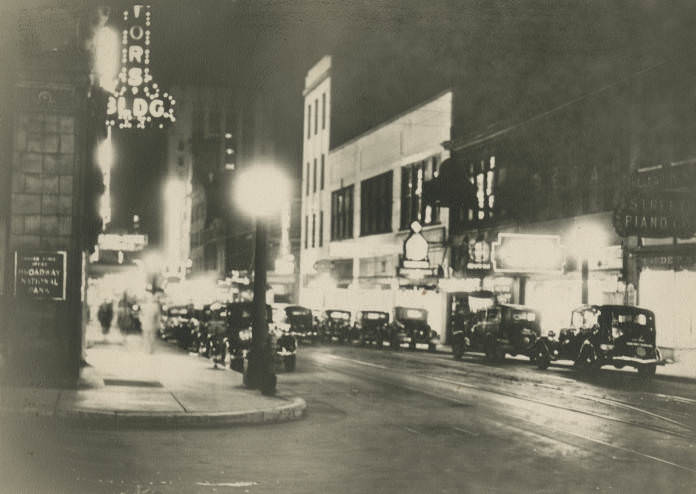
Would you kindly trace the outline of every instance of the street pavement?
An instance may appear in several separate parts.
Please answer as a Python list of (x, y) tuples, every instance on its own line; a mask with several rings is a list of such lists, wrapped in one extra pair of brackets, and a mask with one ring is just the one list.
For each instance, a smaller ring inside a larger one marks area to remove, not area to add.
[(136, 493), (210, 493), (217, 492), (282, 493), (527, 492), (693, 492), (696, 481), (696, 382), (680, 379), (641, 380), (635, 372), (606, 370), (591, 376), (582, 376), (566, 365), (554, 365), (542, 372), (520, 358), (491, 366), (475, 353), (457, 362), (450, 355), (334, 346), (301, 347), (296, 372), (279, 374), (279, 389), (288, 395), (301, 396), (308, 402), (305, 420), (281, 424), (230, 428), (157, 430), (86, 430), (51, 425), (28, 418), (2, 423), (0, 477), (5, 492)]

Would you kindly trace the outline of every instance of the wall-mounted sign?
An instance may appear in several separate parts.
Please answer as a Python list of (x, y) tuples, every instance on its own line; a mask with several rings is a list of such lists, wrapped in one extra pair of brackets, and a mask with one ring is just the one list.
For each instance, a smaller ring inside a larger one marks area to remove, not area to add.
[(466, 265), (466, 271), (489, 271), (492, 269), (491, 254), (491, 246), (489, 242), (481, 239), (471, 239), (468, 244), (468, 261)]
[(696, 269), (696, 253), (667, 253), (663, 254), (657, 253), (647, 253), (645, 254), (639, 254), (639, 259), (641, 267), (656, 270), (692, 270)]
[(107, 108), (107, 125), (112, 126), (118, 124), (119, 128), (129, 128), (164, 127), (167, 123), (175, 121), (174, 106), (176, 102), (171, 94), (162, 90), (154, 80), (150, 71), (151, 53), (151, 33), (152, 17), (149, 5), (135, 5), (123, 11), (121, 26), (121, 67), (115, 91), (108, 99)]
[(625, 193), (614, 212), (613, 223), (618, 234), (622, 236), (636, 235), (652, 238), (665, 238), (669, 237), (690, 238), (696, 233), (696, 201), (693, 193), (686, 191), (677, 191), (652, 188), (638, 188), (634, 187)]
[(529, 234), (499, 233), (497, 242), (493, 242), (493, 269), (497, 272), (522, 273), (561, 273), (564, 265), (564, 258), (560, 242), (560, 237), (556, 235), (539, 235)]
[(398, 276), (415, 280), (437, 277), (437, 268), (431, 268), (428, 256), (429, 247), (428, 242), (422, 235), (422, 227), (419, 222), (415, 221), (411, 225), (411, 233), (404, 242), (403, 247), (403, 255), (397, 272)]
[(14, 288), (15, 296), (39, 299), (66, 300), (66, 279), (67, 255), (66, 251), (46, 252), (24, 252), (16, 251), (14, 262)]
[(696, 161), (683, 163), (666, 165), (667, 166), (657, 166), (638, 170), (631, 176), (631, 184), (633, 187), (681, 190), (682, 189), (696, 186)]
[(100, 234), (98, 238), (98, 245), (100, 250), (107, 250), (133, 252), (142, 251), (148, 244), (148, 236), (144, 234)]

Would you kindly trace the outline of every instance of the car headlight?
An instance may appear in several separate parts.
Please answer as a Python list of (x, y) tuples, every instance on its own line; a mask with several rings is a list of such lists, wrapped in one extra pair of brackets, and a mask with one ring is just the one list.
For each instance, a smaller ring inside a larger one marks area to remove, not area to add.
[(239, 332), (239, 336), (240, 340), (245, 341), (251, 340), (252, 336), (252, 331), (247, 329), (248, 330), (242, 330)]

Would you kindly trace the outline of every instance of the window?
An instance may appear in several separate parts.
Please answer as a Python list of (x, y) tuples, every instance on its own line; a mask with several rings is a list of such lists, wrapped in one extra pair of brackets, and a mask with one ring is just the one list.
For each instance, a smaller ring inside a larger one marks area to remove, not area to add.
[(336, 191), (332, 192), (331, 229), (331, 240), (337, 240), (353, 238), (353, 198), (354, 186), (350, 185)]
[(322, 93), (322, 129), (325, 129), (326, 111), (326, 93)]
[(316, 214), (312, 214), (312, 241), (311, 243), (313, 249), (316, 245)]
[(307, 162), (306, 175), (306, 195), (309, 195), (310, 183), (310, 164), (311, 163)]
[(323, 226), (324, 220), (323, 209), (319, 214), (319, 236), (318, 243), (319, 247), (323, 247)]
[(325, 156), (323, 153), (321, 156), (321, 160), (320, 181), (320, 190), (324, 189), (325, 160)]
[(495, 198), (496, 167), (495, 156), (490, 156), (490, 158), (481, 160), (477, 162), (473, 162), (469, 164), (469, 179), (476, 189), (476, 203), (474, 209), (469, 209), (468, 218), (471, 221), (481, 221), (492, 218), (494, 214)]
[(318, 116), (319, 110), (318, 99), (315, 99), (315, 120), (314, 118), (315, 136), (318, 132)]
[(317, 159), (315, 158), (313, 162), (313, 185), (312, 189), (315, 193), (317, 189)]
[(361, 186), (361, 210), (360, 229), (361, 235), (367, 235), (390, 232), (391, 231), (392, 193), (393, 171), (388, 172), (366, 180), (362, 181)]
[(440, 159), (439, 155), (402, 167), (401, 186), (401, 202), (400, 229), (408, 229), (410, 225), (413, 221), (418, 221), (424, 225), (439, 223), (439, 208), (425, 200), (423, 196), (424, 183), (428, 182), (437, 176), (439, 171)]
[(311, 104), (309, 104), (307, 108), (307, 138), (311, 138)]
[(305, 219), (305, 223), (304, 248), (307, 249), (308, 247), (308, 234), (309, 226), (308, 221), (308, 217), (306, 214)]

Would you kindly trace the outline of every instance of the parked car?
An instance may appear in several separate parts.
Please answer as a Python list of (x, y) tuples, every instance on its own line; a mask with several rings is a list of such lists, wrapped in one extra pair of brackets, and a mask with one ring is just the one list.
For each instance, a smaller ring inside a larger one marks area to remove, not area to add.
[(367, 343), (376, 343), (378, 348), (382, 348), (384, 340), (389, 338), (389, 327), (390, 317), (389, 312), (369, 310), (364, 310), (359, 312), (356, 322), (360, 344), (364, 345)]
[(160, 331), (160, 335), (164, 340), (177, 339), (180, 335), (188, 326), (188, 322), (192, 315), (190, 308), (185, 305), (177, 305), (173, 306), (169, 306), (167, 310), (165, 321)]
[(500, 304), (486, 310), (478, 316), (480, 320), (473, 325), (470, 334), (470, 341), (471, 349), (482, 350), (489, 361), (501, 361), (505, 359), (506, 354), (527, 356), (541, 368), (547, 368), (550, 361), (546, 352), (540, 356), (538, 352), (546, 349), (545, 342), (541, 340), (540, 315), (537, 311), (527, 306), (512, 304)]
[(394, 321), (391, 327), (390, 344), (393, 349), (397, 349), (406, 341), (409, 345), (409, 349), (414, 350), (418, 343), (423, 343), (428, 345), (428, 351), (433, 352), (436, 350), (436, 345), (440, 338), (439, 334), (433, 330), (428, 323), (428, 315), (427, 310), (421, 308), (395, 307)]
[[(244, 361), (251, 346), (252, 338), (252, 331), (254, 320), (253, 302), (237, 302), (226, 304), (227, 318), (227, 331), (226, 346), (230, 356), (230, 368), (242, 372), (244, 368)], [(274, 362), (283, 366), (285, 370), (291, 371), (295, 370), (297, 342), (295, 337), (280, 327), (276, 327), (273, 323), (273, 314), (271, 306), (266, 305), (266, 315), (272, 347), (274, 351)]]
[(450, 328), (451, 332), (450, 336), (453, 355), (455, 359), (460, 359), (466, 351), (476, 348), (481, 352), (483, 348), (483, 341), (477, 341), (479, 335), (473, 333), (474, 326), (485, 318), (486, 310), (496, 306), (495, 293), (488, 291), (475, 291), (471, 292), (458, 293), (454, 296), (452, 301), (453, 305), (450, 320)]
[(332, 309), (325, 311), (325, 316), (322, 327), (322, 331), (323, 339), (328, 342), (332, 342), (335, 338), (338, 342), (343, 343), (349, 340), (351, 331), (351, 311)]
[(305, 307), (295, 305), (291, 305), (285, 307), (274, 316), (274, 319), (278, 317), (283, 319), (275, 321), (277, 327), (281, 327), (280, 324), (282, 322), (287, 331), (301, 342), (306, 343), (315, 344), (319, 338), (319, 333), (314, 324), (314, 318), (311, 310)]
[(572, 311), (569, 327), (561, 329), (557, 337), (552, 332), (544, 341), (548, 346), (549, 357), (553, 359), (572, 360), (579, 369), (597, 369), (605, 365), (612, 365), (618, 368), (626, 366), (634, 367), (642, 376), (650, 377), (655, 374), (657, 365), (661, 358), (656, 343), (655, 317), (653, 312), (645, 308), (617, 305), (584, 305)]

